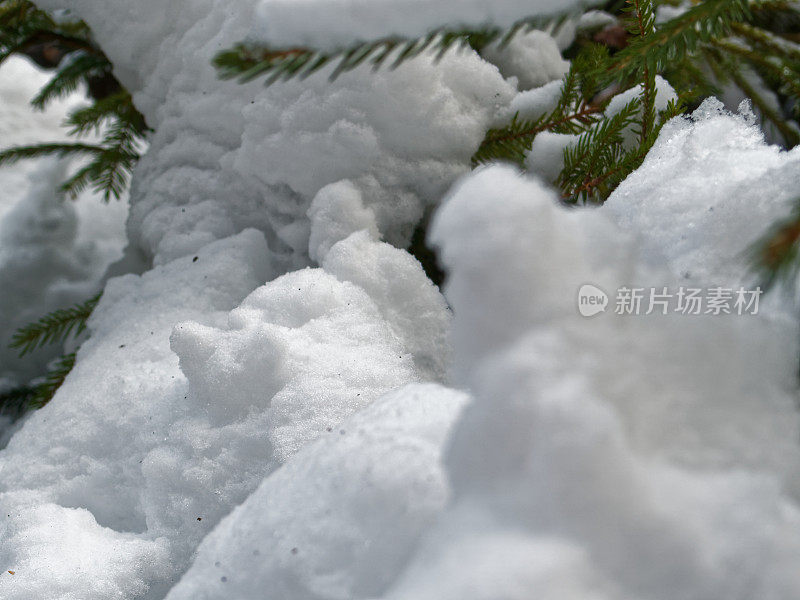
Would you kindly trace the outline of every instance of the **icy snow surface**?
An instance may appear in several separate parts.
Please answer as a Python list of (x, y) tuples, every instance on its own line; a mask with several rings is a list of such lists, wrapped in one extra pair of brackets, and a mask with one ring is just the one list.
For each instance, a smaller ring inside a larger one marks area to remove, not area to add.
[[(598, 600), (661, 599), (792, 600), (800, 595), (800, 512), (798, 508), (797, 323), (788, 313), (766, 307), (761, 316), (579, 316), (575, 305), (579, 286), (591, 282), (610, 293), (620, 285), (669, 286), (685, 282), (683, 269), (692, 268), (692, 281), (729, 285), (742, 281), (740, 252), (756, 229), (787, 210), (769, 181), (797, 181), (796, 153), (781, 153), (763, 143), (754, 124), (708, 104), (690, 120), (677, 120), (665, 129), (651, 157), (600, 211), (565, 211), (545, 183), (507, 167), (489, 167), (466, 176), (470, 154), (515, 98), (515, 84), (472, 53), (450, 54), (437, 66), (427, 56), (388, 73), (357, 70), (330, 84), (324, 75), (269, 88), (218, 81), (208, 62), (215, 52), (247, 36), (256, 18), (256, 2), (41, 0), (42, 6), (74, 9), (88, 21), (155, 131), (132, 188), (128, 258), (151, 266), (143, 272), (109, 279), (72, 373), (49, 406), (31, 415), (0, 455), (0, 594), (4, 600), (318, 599), (335, 600)], [(445, 299), (402, 246), (424, 211), (445, 196), (431, 231), (449, 273)], [(692, 212), (704, 179), (717, 222)]]
[[(670, 122), (640, 169), (625, 181), (604, 206), (624, 228), (648, 233), (641, 238), (645, 255), (665, 258), (674, 272), (689, 282), (702, 282), (709, 285), (736, 285), (747, 281), (745, 251), (764, 234), (768, 225), (788, 216), (796, 196), (795, 183), (800, 175), (800, 151), (781, 152), (777, 146), (765, 147), (763, 133), (753, 125), (754, 119), (745, 104), (742, 115), (726, 113), (719, 101), (713, 98), (706, 101), (690, 119), (680, 118)], [(741, 216), (747, 213), (760, 217), (747, 219)]]

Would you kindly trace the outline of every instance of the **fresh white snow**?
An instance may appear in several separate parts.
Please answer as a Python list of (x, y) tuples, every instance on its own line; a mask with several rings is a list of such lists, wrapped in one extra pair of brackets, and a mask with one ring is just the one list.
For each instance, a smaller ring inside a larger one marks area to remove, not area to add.
[[(133, 180), (125, 262), (145, 268), (109, 279), (72, 373), (49, 406), (30, 415), (0, 455), (0, 595), (5, 600), (254, 600), (266, 597), (284, 600), (604, 600), (700, 598), (791, 600), (800, 594), (800, 501), (796, 363), (799, 335), (795, 310), (768, 300), (759, 315), (615, 315), (613, 291), (622, 286), (750, 285), (742, 252), (769, 222), (787, 213), (798, 154), (769, 147), (749, 116), (727, 114), (713, 101), (668, 125), (647, 160), (600, 210), (566, 210), (536, 172), (558, 160), (561, 145), (552, 141), (531, 153), (528, 174), (498, 165), (469, 172), (469, 159), (487, 130), (518, 110), (540, 115), (554, 99), (565, 65), (543, 33), (485, 61), (471, 52), (450, 52), (440, 63), (425, 55), (392, 72), (358, 69), (331, 83), (324, 74), (267, 88), (218, 80), (209, 60), (260, 26), (272, 43), (341, 42), (357, 13), (368, 35), (420, 32), (457, 13), (472, 23), (512, 21), (531, 12), (567, 8), (558, 2), (353, 2), (40, 0), (46, 9), (69, 8), (87, 20), (155, 131)], [(20, 223), (54, 212), (58, 235), (30, 241), (36, 252), (62, 257), (52, 272), (79, 268), (70, 249), (84, 222), (48, 195), (50, 176), (32, 193), (31, 207), (0, 217), (0, 249), (20, 234)], [(443, 295), (404, 248), (422, 214), (438, 204), (430, 234), (449, 273)], [(577, 313), (577, 289), (590, 282), (611, 296), (607, 312), (586, 320)], [(31, 281), (29, 296), (50, 288), (49, 274), (25, 279), (0, 263), (0, 281)], [(524, 74), (520, 58), (535, 54), (542, 60)]]

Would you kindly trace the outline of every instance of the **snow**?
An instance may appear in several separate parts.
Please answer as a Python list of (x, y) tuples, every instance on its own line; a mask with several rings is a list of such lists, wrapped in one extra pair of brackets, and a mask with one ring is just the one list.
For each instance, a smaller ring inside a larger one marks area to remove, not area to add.
[(309, 242), (309, 257), (320, 264), (333, 245), (355, 232), (366, 230), (375, 240), (380, 236), (374, 212), (364, 207), (362, 192), (351, 181), (344, 180), (327, 186), (316, 195), (308, 211), (308, 215), (311, 220)]
[[(325, 71), (303, 82), (292, 82), (265, 89), (260, 81), (243, 86), (220, 80), (210, 63), (216, 52), (243, 39), (255, 21), (255, 2), (238, 2), (235, 11), (221, 2), (142, 2), (135, 8), (94, 0), (78, 0), (69, 3), (88, 23), (115, 66), (115, 73), (133, 94), (135, 103), (155, 130), (148, 153), (139, 164), (131, 193), (130, 253), (159, 264), (193, 253), (204, 245), (252, 226), (262, 230), (283, 271), (308, 266), (309, 219), (305, 216), (316, 194), (325, 186), (349, 179), (362, 192), (364, 204), (374, 210), (378, 227), (387, 242), (404, 247), (425, 209), (439, 200), (453, 180), (468, 171), (469, 161), (495, 114), (516, 93), (513, 85), (502, 78), (497, 69), (470, 52), (451, 52), (438, 63), (428, 55), (396, 69), (374, 73), (367, 66), (330, 83)], [(62, 7), (63, 0), (42, 0), (45, 8)]]
[[(133, 588), (147, 590), (146, 598), (162, 596), (187, 566), (197, 545), (222, 517), (245, 500), (265, 477), (306, 446), (384, 394), (442, 372), (441, 359), (449, 315), (443, 299), (409, 254), (356, 233), (335, 245), (325, 258), (325, 269), (305, 269), (277, 277), (262, 233), (251, 229), (203, 248), (196, 256), (179, 259), (143, 274), (112, 279), (90, 323), (92, 335), (80, 349), (77, 367), (51, 404), (31, 416), (1, 456), (0, 501), (8, 516), (0, 540), (0, 558), (17, 573), (7, 598), (30, 598), (64, 582), (64, 571), (75, 571), (69, 588), (81, 598), (105, 597), (99, 589), (134, 598)], [(82, 518), (96, 542), (69, 551), (63, 571), (46, 578), (39, 574), (48, 567), (41, 559), (66, 550), (69, 537), (47, 540), (32, 536), (43, 523), (15, 517), (45, 503), (57, 505), (67, 521), (89, 510), (92, 519)], [(120, 547), (119, 562), (111, 567), (94, 555), (104, 543)], [(414, 297), (414, 303), (393, 306), (395, 288)], [(95, 573), (92, 578), (80, 578), (88, 564)], [(107, 377), (109, 360), (115, 365), (112, 378)], [(31, 539), (31, 546), (19, 546), (19, 539)], [(161, 567), (141, 569), (142, 561)], [(45, 433), (56, 422), (58, 431)]]
[[(628, 318), (606, 313), (588, 321), (574, 310), (578, 285), (591, 280), (609, 289), (630, 281), (671, 283), (667, 273), (636, 263), (636, 244), (598, 211), (573, 212), (557, 206), (555, 193), (503, 166), (480, 171), (455, 189), (437, 216), (432, 232), (451, 275), (445, 292), (455, 311), (453, 330), (457, 383), (471, 387), (474, 397), (455, 429), (444, 459), (455, 497), (386, 598), (560, 598), (793, 597), (799, 588), (800, 512), (797, 505), (798, 429), (791, 356), (796, 356), (796, 326), (789, 333), (767, 318), (653, 316)], [(760, 381), (758, 394), (747, 393), (752, 381)], [(779, 345), (788, 353), (782, 359), (771, 353)]]
[(746, 264), (748, 248), (765, 234), (770, 224), (787, 216), (796, 197), (791, 184), (800, 172), (800, 152), (783, 152), (776, 146), (765, 146), (763, 135), (748, 112), (738, 115), (725, 111), (719, 101), (709, 98), (689, 119), (677, 118), (668, 124), (642, 166), (621, 185), (604, 206), (625, 229), (648, 232), (642, 239), (643, 250), (649, 258), (658, 255), (667, 261), (673, 271), (688, 281), (730, 286), (752, 282)]
[[(598, 30), (610, 26), (618, 24), (617, 18), (609, 13), (601, 10), (589, 10), (582, 14), (579, 19), (578, 28), (582, 30)], [(664, 7), (660, 6), (657, 10), (663, 10)]]
[[(486, 130), (514, 110), (545, 111), (560, 83), (518, 93), (524, 75), (539, 83), (562, 72), (560, 58), (527, 75), (499, 68), (470, 52), (450, 53), (438, 64), (428, 55), (378, 75), (362, 68), (329, 83), (325, 74), (270, 87), (219, 81), (209, 63), (215, 52), (244, 38), (267, 10), (270, 27), (302, 44), (306, 35), (331, 40), (353, 26), (348, 3), (196, 1), (41, 0), (42, 7), (71, 8), (87, 20), (155, 131), (133, 180), (125, 264), (139, 270), (109, 278), (72, 372), (49, 406), (30, 415), (0, 455), (0, 594), (6, 600), (158, 600), (254, 598), (359, 600), (716, 598), (786, 600), (800, 595), (800, 495), (796, 367), (799, 333), (795, 314), (767, 302), (759, 316), (617, 316), (612, 309), (587, 320), (576, 311), (577, 291), (588, 282), (612, 294), (621, 286), (732, 285), (744, 281), (741, 251), (763, 225), (786, 211), (797, 156), (766, 145), (751, 117), (727, 114), (711, 101), (692, 117), (668, 123), (647, 162), (598, 210), (566, 210), (548, 183), (503, 165), (469, 171), (469, 160)], [(451, 3), (363, 3), (364, 34), (426, 27), (456, 7), (468, 19), (516, 19), (531, 3)], [(404, 248), (421, 217), (439, 203), (430, 232), (449, 274), (443, 295)], [(57, 236), (35, 242), (36, 252), (53, 251), (75, 269), (69, 249), (92, 230), (58, 204)], [(43, 180), (29, 213), (17, 213), (15, 224), (54, 209)], [(530, 170), (552, 163), (559, 150), (545, 149)], [(553, 46), (535, 35), (519, 51)], [(566, 4), (533, 4), (544, 12)]]
[(497, 65), (504, 76), (508, 77), (512, 76), (517, 78), (521, 89), (525, 90), (534, 88), (538, 88), (556, 80), (560, 81), (569, 69), (569, 62), (563, 59), (556, 43), (552, 36), (543, 31), (534, 30), (528, 33), (518, 35), (505, 44), (497, 42), (484, 50), (483, 55), (485, 59)]
[(440, 450), (445, 437), (467, 396), (433, 384), (408, 386), (386, 396), (305, 448), (296, 458), (264, 482), (242, 505), (232, 512), (201, 545), (192, 568), (167, 597), (171, 600), (191, 599), (275, 597), (279, 598), (342, 599), (370, 597), (381, 593), (403, 565), (418, 540), (444, 505), (449, 492), (440, 463)]
[(509, 118), (519, 113), (520, 118), (530, 119), (532, 120), (540, 117), (554, 109), (560, 99), (563, 86), (563, 82), (559, 80), (550, 82), (534, 89), (522, 91), (515, 96), (509, 105), (507, 115), (503, 115), (503, 119), (498, 121), (498, 126), (502, 125)]

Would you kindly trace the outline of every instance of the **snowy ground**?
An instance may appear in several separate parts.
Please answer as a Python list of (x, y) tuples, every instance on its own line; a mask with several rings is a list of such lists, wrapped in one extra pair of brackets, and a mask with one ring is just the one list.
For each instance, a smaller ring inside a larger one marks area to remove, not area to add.
[[(216, 50), (252, 35), (270, 35), (262, 15), (286, 16), (280, 35), (315, 35), (283, 0), (199, 1), (41, 0), (45, 8), (71, 7), (87, 20), (155, 132), (134, 177), (127, 228), (127, 260), (147, 268), (108, 280), (74, 370), (49, 406), (31, 415), (0, 455), (0, 595), (3, 599), (292, 600), (599, 600), (658, 599), (790, 600), (800, 596), (800, 424), (797, 413), (797, 312), (778, 296), (761, 302), (759, 315), (616, 315), (614, 291), (624, 287), (738, 288), (751, 285), (742, 253), (773, 219), (786, 214), (800, 170), (800, 154), (768, 146), (749, 113), (731, 114), (711, 99), (693, 116), (669, 123), (644, 165), (623, 184), (601, 210), (567, 211), (535, 174), (552, 167), (553, 149), (534, 148), (526, 174), (499, 165), (469, 172), (469, 160), (486, 130), (518, 108), (545, 110), (553, 86), (526, 92), (564, 74), (557, 41), (538, 33), (487, 63), (471, 52), (449, 53), (440, 64), (425, 56), (394, 71), (355, 70), (331, 84), (324, 75), (267, 88), (219, 81), (209, 63)], [(62, 240), (55, 254), (75, 261), (80, 240), (99, 239), (92, 264), (104, 266), (119, 254), (121, 236), (94, 220), (112, 208), (80, 202), (74, 212), (46, 194), (51, 177), (15, 186), (71, 222), (70, 235), (39, 237), (36, 248)], [(438, 205), (430, 232), (449, 275), (442, 295), (403, 247), (424, 212)], [(606, 312), (587, 319), (578, 312), (578, 289), (590, 283), (611, 295)], [(31, 299), (56, 286), (56, 275), (22, 277), (2, 260), (0, 280), (32, 282)], [(20, 230), (17, 203), (0, 218), (0, 250)], [(508, 1), (490, 18), (515, 20), (523, 3)], [(92, 268), (74, 281), (91, 288), (102, 269)], [(304, 11), (334, 4), (305, 1)], [(462, 2), (475, 12), (487, 3)]]

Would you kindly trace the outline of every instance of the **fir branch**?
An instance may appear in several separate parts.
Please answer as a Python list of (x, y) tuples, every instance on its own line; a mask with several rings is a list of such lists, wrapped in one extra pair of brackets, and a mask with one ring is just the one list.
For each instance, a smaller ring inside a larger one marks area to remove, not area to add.
[(20, 160), (45, 156), (54, 155), (60, 158), (64, 158), (79, 155), (97, 155), (102, 153), (103, 148), (97, 145), (78, 143), (47, 143), (27, 146), (14, 147), (0, 152), (0, 165), (14, 164)]
[[(97, 101), (88, 106), (77, 109), (69, 114), (65, 124), (70, 127), (70, 135), (81, 136), (94, 132), (99, 133), (103, 125), (117, 117), (131, 123), (138, 118), (138, 113), (134, 107), (130, 93), (124, 89), (114, 94)], [(143, 123), (137, 130), (143, 133), (146, 128)]]
[(599, 120), (605, 103), (590, 103), (586, 100), (595, 93), (600, 84), (597, 79), (584, 77), (584, 73), (594, 73), (598, 71), (592, 67), (607, 59), (607, 53), (596, 46), (592, 46), (585, 49), (574, 61), (563, 82), (558, 102), (553, 110), (535, 119), (519, 119), (519, 113), (515, 114), (508, 126), (489, 130), (472, 159), (473, 166), (493, 161), (502, 160), (522, 164), (537, 135), (545, 131), (576, 135), (585, 131)]
[(34, 387), (33, 395), (27, 400), (27, 406), (31, 409), (36, 410), (40, 409), (49, 403), (74, 367), (77, 353), (73, 352), (62, 357), (56, 362), (54, 366), (46, 376), (44, 381), (40, 384)]
[(47, 344), (62, 343), (74, 332), (75, 337), (79, 335), (86, 329), (88, 319), (99, 301), (100, 293), (89, 300), (66, 309), (59, 309), (20, 329), (13, 335), (10, 347), (19, 351), (21, 357)]
[(701, 52), (706, 48), (702, 48), (697, 56), (687, 57), (671, 66), (663, 75), (677, 93), (680, 100), (685, 104), (691, 104), (698, 105), (705, 98), (712, 95), (717, 96), (721, 95), (722, 91), (718, 86), (703, 69), (705, 59)]
[(658, 122), (650, 132), (637, 147), (627, 151), (617, 163), (608, 170), (585, 181), (578, 188), (562, 193), (562, 199), (574, 204), (581, 199), (593, 199), (598, 203), (603, 202), (618, 186), (629, 175), (641, 166), (650, 150), (657, 140), (663, 126), (673, 118), (684, 113), (684, 108), (681, 103), (672, 101), (658, 116)]
[(490, 130), (472, 159), (473, 166), (499, 160), (505, 160), (521, 164), (524, 160), (527, 153), (531, 149), (533, 141), (538, 134), (544, 131), (556, 131), (560, 133), (568, 133), (563, 129), (570, 129), (569, 133), (578, 133), (570, 125), (574, 123), (583, 128), (597, 122), (597, 116), (602, 110), (601, 106), (583, 105), (575, 111), (563, 116), (556, 116), (554, 112), (534, 120), (519, 120), (517, 114), (507, 127)]
[(797, 43), (786, 40), (764, 29), (740, 22), (733, 22), (730, 26), (732, 33), (748, 41), (753, 45), (757, 46), (764, 52), (790, 60), (795, 61), (800, 61), (800, 47)]
[(51, 80), (41, 89), (31, 102), (35, 108), (43, 110), (46, 104), (52, 100), (66, 96), (76, 91), (82, 82), (88, 77), (101, 74), (110, 68), (110, 64), (105, 57), (81, 52), (72, 58), (67, 65), (58, 70)]
[(42, 144), (12, 148), (0, 152), (0, 165), (11, 164), (23, 159), (52, 155), (62, 158), (90, 155), (92, 161), (62, 185), (62, 190), (74, 198), (91, 183), (96, 191), (102, 194), (106, 203), (113, 197), (119, 199), (126, 188), (131, 174), (140, 157), (137, 147), (139, 140), (136, 129), (129, 124), (121, 121), (116, 121), (109, 128), (101, 144), (66, 143)]
[(659, 26), (650, 35), (634, 38), (626, 48), (617, 53), (611, 70), (613, 74), (621, 80), (638, 79), (645, 67), (655, 73), (662, 72), (669, 68), (670, 63), (681, 61), (686, 55), (695, 51), (700, 44), (728, 35), (732, 22), (745, 20), (750, 15), (749, 2), (745, 0), (705, 0), (696, 4), (677, 17)]
[(112, 196), (118, 199), (127, 187), (128, 181), (140, 156), (137, 150), (137, 146), (139, 139), (136, 129), (128, 122), (121, 120), (117, 120), (109, 127), (103, 140), (104, 152), (98, 156), (94, 163), (95, 169), (92, 173), (94, 189), (99, 192), (103, 193), (104, 201), (108, 202)]
[(92, 181), (96, 181), (100, 176), (98, 172), (96, 163), (93, 162), (80, 168), (64, 182), (60, 185), (60, 191), (68, 195), (71, 199), (75, 200), (79, 195), (91, 185)]
[(435, 52), (437, 60), (442, 58), (446, 52), (454, 48), (471, 48), (479, 52), (492, 43), (506, 44), (517, 34), (546, 26), (555, 27), (566, 19), (567, 13), (547, 19), (533, 17), (519, 21), (510, 28), (488, 27), (480, 29), (453, 29), (441, 27), (419, 38), (389, 37), (371, 41), (357, 42), (350, 46), (330, 51), (319, 51), (312, 48), (276, 48), (253, 43), (241, 43), (218, 54), (213, 61), (222, 78), (237, 79), (241, 82), (247, 82), (263, 76), (267, 85), (296, 78), (304, 79), (330, 64), (336, 64), (330, 75), (331, 80), (364, 64), (370, 64), (375, 70), (389, 63), (390, 70), (396, 68), (405, 62), (428, 52)]
[[(642, 90), (641, 94), (642, 112), (642, 121), (640, 129), (640, 144), (644, 145), (655, 124), (656, 113), (655, 104), (657, 91), (656, 86), (655, 72), (646, 61), (642, 68)], [(655, 32), (655, 9), (652, 0), (628, 0), (628, 7), (623, 9), (631, 15), (629, 30), (631, 34), (645, 40)]]
[(629, 102), (618, 112), (609, 118), (604, 119), (597, 125), (580, 136), (574, 145), (567, 147), (564, 151), (564, 167), (559, 177), (558, 182), (566, 197), (589, 196), (586, 192), (590, 183), (616, 167), (623, 156), (624, 131), (637, 122), (641, 109), (641, 98), (637, 97)]
[(148, 128), (143, 116), (134, 107), (131, 96), (114, 77), (110, 61), (94, 42), (88, 27), (81, 21), (57, 23), (27, 0), (0, 0), (0, 59), (15, 54), (25, 55), (42, 67), (56, 72), (31, 102), (35, 108), (44, 109), (49, 101), (74, 92), (83, 84), (94, 104), (72, 111), (67, 120), (71, 135), (79, 137), (92, 132), (102, 133), (102, 140), (99, 144), (76, 143), (41, 144), (11, 148), (0, 152), (0, 164), (10, 164), (23, 159), (49, 155), (65, 158), (81, 156), (89, 158), (88, 164), (84, 165), (60, 187), (73, 197), (91, 185), (107, 202), (113, 197), (118, 199), (125, 191), (132, 171), (140, 156), (139, 151)]
[(31, 404), (36, 398), (36, 387), (26, 386), (21, 386), (0, 393), (0, 416), (10, 417), (12, 420), (16, 420), (29, 410)]
[[(726, 56), (731, 56), (748, 63), (766, 84), (770, 88), (795, 100), (795, 110), (799, 109), (797, 100), (800, 99), (800, 63), (791, 64), (783, 61), (778, 57), (766, 55), (734, 41), (726, 40), (714, 40), (711, 44)], [(777, 118), (776, 123), (786, 120), (773, 111), (773, 115)], [(790, 133), (789, 137), (784, 137), (789, 141), (795, 138)], [(780, 125), (778, 129), (786, 129), (785, 124)], [(737, 69), (728, 67), (729, 72)], [(759, 98), (752, 98), (757, 103)], [(727, 61), (729, 65), (732, 61)], [(732, 77), (736, 76), (731, 73)]]
[(766, 292), (774, 287), (777, 283), (781, 282), (787, 285), (796, 282), (797, 276), (800, 271), (800, 198), (795, 203), (792, 213), (785, 219), (775, 224), (755, 243), (747, 251), (751, 265), (751, 271), (757, 273), (761, 280), (761, 286)]

